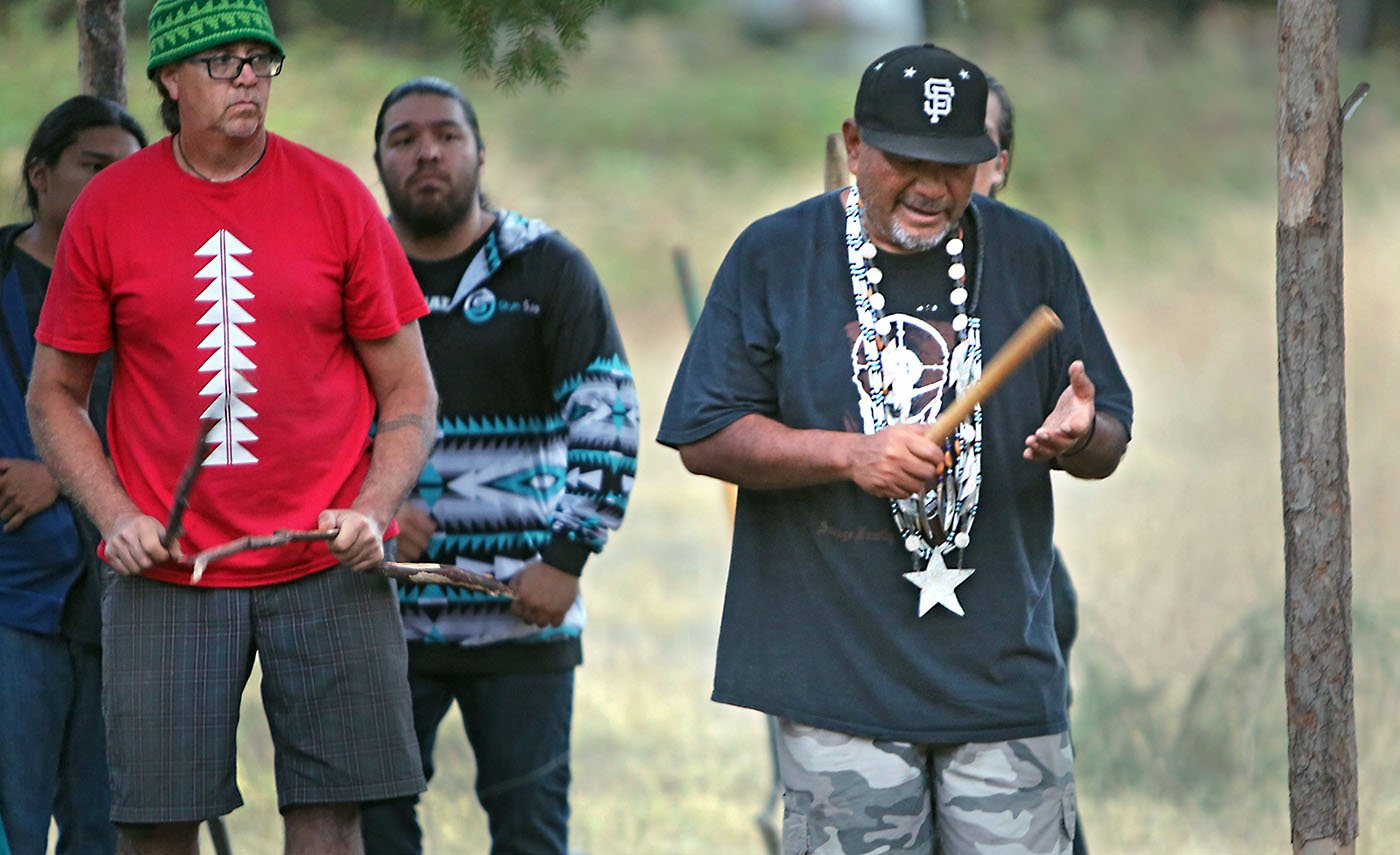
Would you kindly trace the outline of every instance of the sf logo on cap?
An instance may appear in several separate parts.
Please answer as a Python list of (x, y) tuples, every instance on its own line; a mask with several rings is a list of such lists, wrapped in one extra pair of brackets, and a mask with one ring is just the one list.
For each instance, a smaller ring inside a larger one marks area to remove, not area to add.
[(925, 81), (924, 88), (924, 112), (929, 115), (931, 124), (937, 124), (941, 118), (951, 113), (955, 90), (950, 78), (930, 78)]

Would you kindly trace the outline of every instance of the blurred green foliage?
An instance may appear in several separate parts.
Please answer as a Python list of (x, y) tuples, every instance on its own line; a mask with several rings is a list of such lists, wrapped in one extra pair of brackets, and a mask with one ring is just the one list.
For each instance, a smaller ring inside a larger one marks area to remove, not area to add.
[[(654, 268), (621, 262), (614, 287), (625, 293), (670, 299), (668, 248), (682, 239), (707, 255), (720, 252), (757, 199), (707, 196), (709, 187), (771, 185), (812, 176), (805, 188), (819, 189), (823, 141), (849, 115), (860, 59), (849, 55), (840, 32), (809, 32), (780, 49), (747, 43), (738, 19), (718, 5), (706, 5), (672, 26), (665, 16), (601, 14), (586, 49), (569, 63), (572, 84), (554, 93), (534, 86), (502, 94), (476, 77), (461, 81), (482, 114), (488, 144), (508, 130), (510, 148), (542, 181), (566, 180), (609, 202), (615, 215), (644, 217), (654, 229), (609, 239), (659, 258)], [(1058, 28), (1012, 36), (978, 18), (993, 3), (1023, 6), (1023, 16), (1043, 7), (1042, 0), (973, 0), (970, 18), (936, 31), (935, 38), (971, 56), (1005, 83), (1018, 105), (1018, 153), (1008, 201), (1044, 217), (1084, 253), (1131, 246), (1138, 263), (1159, 264), (1184, 240), (1206, 241), (1212, 222), (1204, 200), (1221, 196), (1267, 202), (1274, 192), (1275, 33), (1264, 17), (1218, 9), (1208, 25), (1180, 35), (1157, 16), (1115, 15), (1089, 4), (1068, 12)], [(388, 24), (359, 30), (304, 24), (288, 36), (289, 70), (279, 81), (279, 91), (327, 79), (339, 81), (336, 94), (319, 96), (312, 112), (273, 110), (273, 123), (334, 153), (354, 109), (372, 109), (392, 81), (427, 72), (460, 79), (451, 37), (401, 42), (390, 39)], [(22, 54), (48, 84), (44, 90), (12, 86), (0, 92), (0, 107), (16, 118), (40, 115), (39, 103), (65, 95), (72, 65), (63, 52)], [(1379, 87), (1363, 107), (1348, 139), (1365, 146), (1365, 130), (1396, 105)], [(686, 222), (695, 207), (721, 203), (735, 208), (725, 232), (705, 232)], [(1387, 59), (1381, 56), (1344, 65), (1343, 88), (1364, 76), (1384, 80)], [(48, 4), (27, 0), (7, 11), (18, 32), (41, 24)], [(0, 145), (13, 144), (29, 131), (28, 120), (0, 124)], [(133, 68), (141, 65), (144, 26), (130, 28)], [(696, 256), (696, 278), (705, 283), (718, 258)], [(145, 96), (145, 82), (132, 79), (133, 98)], [(687, 179), (699, 175), (706, 191), (688, 189)], [(659, 207), (673, 213), (661, 219), (646, 209)], [(1359, 193), (1380, 193), (1374, 184), (1361, 184)], [(131, 14), (151, 0), (131, 0)]]
[[(386, 43), (425, 43), (438, 48), (454, 43), (467, 73), (493, 77), (499, 85), (509, 87), (532, 81), (553, 87), (565, 80), (564, 61), (587, 44), (587, 24), (608, 0), (396, 0), (296, 0), (267, 0), (275, 27), (285, 36), (309, 28), (334, 27), (346, 33), (371, 33)], [(140, 34), (155, 0), (129, 0), (125, 6), (127, 30)], [(50, 5), (49, 20), (59, 22), (75, 5), (68, 0)], [(627, 7), (634, 11), (657, 5), (649, 0), (628, 0)]]
[[(490, 72), (508, 86), (534, 79), (552, 86), (564, 79), (560, 62), (581, 47), (589, 24), (602, 7), (623, 18), (647, 13), (683, 17), (704, 7), (738, 6), (739, 0), (708, 4), (692, 0), (389, 0), (267, 0), (276, 25), (290, 32), (304, 27), (335, 26), (351, 33), (371, 33), (389, 43), (456, 44), (468, 72)], [(1273, 0), (1094, 0), (917, 0), (932, 32), (968, 22), (983, 31), (1005, 36), (1034, 31), (1063, 33), (1071, 50), (1088, 19), (1128, 16), (1159, 21), (1178, 34), (1190, 33), (1213, 7), (1266, 11), (1277, 4)], [(1359, 53), (1400, 40), (1400, 0), (1339, 0), (1340, 40), (1344, 51)], [(71, 21), (77, 0), (47, 0), (44, 15), (50, 26), (61, 26)], [(125, 0), (128, 28), (140, 32), (154, 0)]]

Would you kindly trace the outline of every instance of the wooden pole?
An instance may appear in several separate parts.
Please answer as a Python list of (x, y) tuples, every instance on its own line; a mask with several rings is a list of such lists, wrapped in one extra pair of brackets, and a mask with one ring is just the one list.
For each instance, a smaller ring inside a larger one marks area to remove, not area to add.
[(696, 326), (703, 307), (703, 302), (695, 285), (686, 248), (682, 246), (673, 247), (672, 254), (673, 264), (677, 277), (678, 284), (689, 324), (692, 329)]
[(125, 0), (79, 0), (77, 10), (78, 52), (78, 68), (81, 92), (100, 96), (126, 105), (126, 39), (124, 23)]
[(843, 136), (838, 133), (832, 133), (827, 136), (824, 175), (824, 190), (829, 191), (846, 186), (850, 183), (850, 175), (847, 169)]
[(1277, 311), (1279, 400), (1285, 553), (1285, 641), (1291, 835), (1295, 854), (1352, 853), (1358, 831), (1356, 759), (1351, 636), (1351, 535), (1344, 371), (1342, 179), (1341, 118), (1338, 99), (1337, 0), (1279, 0)]

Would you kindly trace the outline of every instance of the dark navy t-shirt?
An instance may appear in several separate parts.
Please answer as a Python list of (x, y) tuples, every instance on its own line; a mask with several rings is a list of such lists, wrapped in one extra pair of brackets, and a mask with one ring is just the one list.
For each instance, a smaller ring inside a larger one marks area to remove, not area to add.
[[(1065, 730), (1065, 672), (1054, 635), (1051, 593), (1053, 511), (1049, 465), (1023, 460), (1024, 439), (1041, 424), (1068, 383), (1068, 364), (1082, 358), (1097, 389), (1096, 406), (1131, 429), (1132, 398), (1072, 258), (1061, 241), (1044, 223), (999, 203), (977, 196), (964, 219), (969, 245), (966, 254), (986, 358), (992, 357), (1038, 304), (1048, 304), (1066, 326), (983, 404), (983, 445), (980, 507), (967, 549), (949, 559), (976, 570), (956, 591), (966, 616), (938, 607), (918, 617), (918, 589), (901, 576), (912, 568), (885, 501), (846, 482), (783, 490), (740, 489), (713, 698), (821, 727), (873, 738), (929, 743), (1007, 740)], [(844, 241), (844, 211), (838, 190), (754, 222), (735, 242), (717, 275), (675, 381), (657, 439), (674, 447), (702, 440), (749, 413), (762, 414), (797, 429), (861, 431), (859, 367), (851, 355), (856, 322)], [(935, 333), (951, 346), (948, 257), (942, 246), (912, 257), (878, 256), (887, 316), (902, 315), (924, 341), (914, 352), (936, 351)]]

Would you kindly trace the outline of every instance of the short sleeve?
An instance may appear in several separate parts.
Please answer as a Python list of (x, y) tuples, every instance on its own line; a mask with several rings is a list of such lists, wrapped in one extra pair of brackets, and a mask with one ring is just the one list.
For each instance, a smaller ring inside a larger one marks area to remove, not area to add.
[(749, 249), (761, 245), (750, 229), (732, 248), (717, 273), (673, 383), (657, 438), (660, 443), (674, 447), (695, 442), (714, 434), (746, 415), (778, 416), (776, 336), (765, 299), (767, 270)]
[(351, 241), (351, 252), (347, 260), (344, 299), (346, 329), (355, 339), (374, 339), (389, 336), (406, 324), (427, 314), (426, 303), (402, 248), (387, 221), (379, 212), (365, 190), (370, 207), (362, 212), (358, 240)]
[(1096, 409), (1114, 416), (1131, 436), (1133, 407), (1131, 391), (1083, 280), (1067, 249), (1057, 240), (1057, 261), (1055, 265), (1055, 279), (1061, 289), (1057, 309), (1066, 327), (1056, 343), (1057, 357), (1053, 362), (1058, 366), (1055, 398), (1068, 384), (1068, 365), (1075, 360), (1083, 360), (1086, 372), (1095, 386)]
[(54, 267), (36, 334), (37, 341), (56, 349), (78, 353), (99, 353), (111, 348), (114, 342), (112, 321), (110, 260), (106, 251), (106, 243), (97, 231), (100, 226), (89, 214), (92, 209), (92, 194), (83, 194), (71, 210), (61, 234)]

